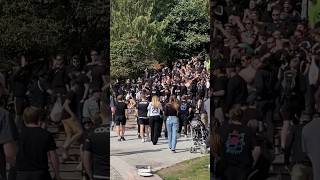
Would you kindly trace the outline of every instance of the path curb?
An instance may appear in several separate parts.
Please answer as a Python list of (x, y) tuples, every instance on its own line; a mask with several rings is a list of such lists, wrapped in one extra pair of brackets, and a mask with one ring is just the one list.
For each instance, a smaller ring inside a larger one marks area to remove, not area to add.
[(119, 157), (112, 156), (110, 157), (110, 161), (112, 165), (112, 166), (121, 176), (124, 180), (163, 180), (157, 174), (153, 174), (153, 176), (149, 177), (142, 177), (137, 174), (136, 168), (131, 166)]

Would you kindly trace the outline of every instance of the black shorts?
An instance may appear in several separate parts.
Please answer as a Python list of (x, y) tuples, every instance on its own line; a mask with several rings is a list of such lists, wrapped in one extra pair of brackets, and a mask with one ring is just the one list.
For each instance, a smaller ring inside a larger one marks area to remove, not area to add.
[(124, 116), (115, 116), (114, 119), (115, 124), (118, 126), (121, 124), (122, 125), (126, 125), (126, 117)]
[(149, 125), (149, 119), (147, 118), (139, 118), (139, 124), (142, 125)]

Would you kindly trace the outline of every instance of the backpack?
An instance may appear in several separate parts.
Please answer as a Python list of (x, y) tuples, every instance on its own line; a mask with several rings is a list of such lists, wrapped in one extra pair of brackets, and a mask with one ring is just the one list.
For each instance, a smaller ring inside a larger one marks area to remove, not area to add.
[(294, 92), (294, 88), (296, 87), (296, 79), (297, 73), (295, 71), (291, 70), (288, 70), (284, 72), (282, 82), (281, 81), (282, 92), (283, 96), (288, 97), (292, 96)]

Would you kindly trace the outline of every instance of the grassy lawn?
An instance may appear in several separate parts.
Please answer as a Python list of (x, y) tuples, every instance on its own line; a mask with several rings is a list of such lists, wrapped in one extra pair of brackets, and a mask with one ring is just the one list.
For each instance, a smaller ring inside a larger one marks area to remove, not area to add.
[(208, 180), (210, 175), (209, 171), (208, 166), (210, 162), (209, 157), (211, 156), (206, 156), (198, 158), (191, 160), (185, 161), (168, 168), (160, 170), (157, 173), (162, 179), (167, 180)]

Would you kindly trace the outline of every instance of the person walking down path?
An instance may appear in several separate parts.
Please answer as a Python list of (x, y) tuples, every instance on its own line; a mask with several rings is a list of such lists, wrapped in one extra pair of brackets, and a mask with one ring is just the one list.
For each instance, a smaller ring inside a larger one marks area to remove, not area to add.
[(168, 135), (168, 142), (169, 148), (171, 151), (175, 153), (176, 151), (175, 152), (177, 141), (177, 132), (179, 127), (179, 123), (177, 115), (178, 113), (179, 103), (178, 105), (177, 100), (174, 95), (169, 98), (169, 102), (166, 106), (164, 112), (165, 116), (167, 116), (167, 122), (166, 120)]
[(152, 101), (153, 102), (149, 103), (148, 110), (148, 117), (150, 118), (149, 121), (151, 132), (151, 140), (154, 146), (155, 145), (156, 145), (161, 134), (162, 125), (163, 121), (161, 117), (162, 107), (158, 96), (154, 96), (152, 97)]
[(118, 141), (122, 141), (121, 140), (125, 141), (124, 135), (125, 131), (126, 119), (126, 113), (127, 105), (124, 101), (124, 97), (121, 95), (120, 94), (117, 98), (117, 102), (115, 104), (115, 119), (116, 129), (118, 137)]
[(183, 126), (184, 130), (184, 136), (187, 137), (188, 127), (190, 118), (189, 117), (192, 113), (192, 109), (191, 105), (187, 102), (187, 98), (184, 94), (184, 96), (182, 96), (182, 101), (180, 102), (179, 113), (179, 117), (181, 120), (180, 119), (181, 124), (179, 124), (179, 131), (181, 132)]
[[(145, 142), (149, 140), (149, 134), (148, 130), (149, 126), (149, 120), (147, 116), (149, 103), (147, 100), (145, 94), (141, 95), (141, 102), (138, 103), (138, 108), (137, 106), (138, 111), (138, 115), (140, 127), (140, 135), (142, 140), (140, 141)], [(147, 137), (146, 139), (145, 137), (145, 133)]]

